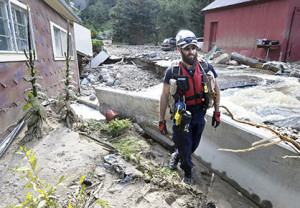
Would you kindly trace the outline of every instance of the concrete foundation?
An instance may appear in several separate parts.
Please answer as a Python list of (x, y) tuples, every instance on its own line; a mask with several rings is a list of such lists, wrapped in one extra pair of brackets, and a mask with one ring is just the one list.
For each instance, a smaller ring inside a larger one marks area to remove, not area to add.
[[(300, 174), (300, 159), (281, 159), (286, 155), (297, 155), (294, 151), (285, 144), (274, 145), (267, 147), (244, 153), (234, 153), (218, 151), (219, 148), (242, 149), (251, 147), (252, 143), (272, 135), (265, 130), (247, 126), (233, 121), (228, 117), (224, 115), (221, 116), (221, 125), (216, 129), (210, 126), (211, 120), (212, 110), (209, 110), (206, 116), (207, 122), (200, 145), (195, 152), (195, 156), (200, 158), (203, 162), (209, 166), (225, 180), (234, 186), (241, 192), (249, 197), (255, 202), (263, 207), (281, 208), (284, 207), (299, 207), (300, 201), (300, 182), (299, 178)], [(158, 120), (159, 116), (159, 99), (163, 85), (159, 85), (154, 88), (144, 92), (128, 92), (106, 88), (96, 88), (96, 93), (100, 107), (100, 112), (104, 114), (109, 110), (114, 110), (124, 117), (129, 117), (143, 126), (156, 126), (153, 122)], [(168, 129), (171, 130), (171, 121), (168, 119)]]

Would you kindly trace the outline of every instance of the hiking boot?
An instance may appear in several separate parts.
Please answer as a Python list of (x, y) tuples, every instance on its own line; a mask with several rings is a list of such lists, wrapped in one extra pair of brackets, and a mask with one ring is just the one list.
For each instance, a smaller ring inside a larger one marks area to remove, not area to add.
[(169, 164), (169, 169), (172, 170), (177, 170), (177, 166), (179, 161), (179, 158), (177, 152), (175, 152), (171, 154), (171, 156)]
[(192, 181), (192, 174), (191, 170), (185, 170), (184, 173), (185, 171), (184, 177), (182, 181), (184, 183), (188, 185), (191, 185)]
[(187, 185), (191, 185), (192, 181), (192, 177), (191, 176), (187, 176), (185, 175), (182, 181), (184, 183)]

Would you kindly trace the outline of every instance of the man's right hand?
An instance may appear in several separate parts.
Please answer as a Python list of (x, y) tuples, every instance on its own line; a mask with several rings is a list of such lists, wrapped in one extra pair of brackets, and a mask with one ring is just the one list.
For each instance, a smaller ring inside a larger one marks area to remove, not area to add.
[(168, 133), (167, 129), (166, 120), (162, 120), (164, 121), (159, 121), (159, 127), (158, 125), (159, 130), (163, 135), (167, 135)]
[(220, 124), (220, 112), (213, 112), (212, 122), (212, 126), (215, 128), (217, 128)]

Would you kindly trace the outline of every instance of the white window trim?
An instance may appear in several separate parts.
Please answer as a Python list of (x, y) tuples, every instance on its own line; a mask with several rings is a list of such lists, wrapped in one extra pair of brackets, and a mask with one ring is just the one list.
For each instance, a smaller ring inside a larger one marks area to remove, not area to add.
[[(25, 55), (23, 51), (0, 51), (0, 62), (9, 62), (20, 61), (24, 61), (28, 60)], [(27, 6), (24, 4), (16, 0), (8, 0), (7, 2), (9, 6), (9, 16), (11, 16), (11, 8), (10, 4), (13, 4), (23, 9), (27, 10)], [(34, 35), (32, 26), (32, 22), (30, 8), (29, 9), (29, 21), (31, 22), (30, 26), (32, 38), (32, 43), (34, 48), (35, 48)], [(36, 55), (36, 59), (37, 57), (37, 53), (35, 53)], [(16, 41), (15, 39), (14, 37), (14, 41)], [(5, 0), (4, 2), (6, 2)], [(14, 27), (13, 25), (12, 27)], [(13, 33), (15, 33), (14, 31)]]
[(27, 6), (24, 4), (16, 0), (7, 0), (9, 1), (17, 6), (18, 6), (26, 10), (27, 10)]
[[(51, 21), (50, 20), (51, 36), (52, 42), (53, 54), (54, 60), (65, 60), (67, 59), (63, 56), (56, 56), (55, 47), (56, 49), (55, 40), (54, 31), (53, 26), (57, 28), (66, 33), (67, 33), (67, 30), (66, 30), (58, 25)], [(72, 48), (73, 56), (70, 56), (72, 61), (73, 59), (74, 61), (74, 48), (72, 45)], [(73, 40), (72, 34), (69, 32), (70, 37), (71, 35), (71, 40)], [(72, 44), (72, 42), (69, 43)]]

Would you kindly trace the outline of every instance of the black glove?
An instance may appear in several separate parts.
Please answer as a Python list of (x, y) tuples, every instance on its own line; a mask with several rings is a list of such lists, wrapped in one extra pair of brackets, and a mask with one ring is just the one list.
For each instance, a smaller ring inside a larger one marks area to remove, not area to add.
[(212, 122), (212, 126), (215, 128), (219, 126), (220, 122), (220, 112), (215, 112), (213, 113)]
[(166, 124), (166, 120), (162, 121), (159, 121), (159, 127), (158, 127), (160, 132), (164, 135), (167, 135), (168, 133)]

